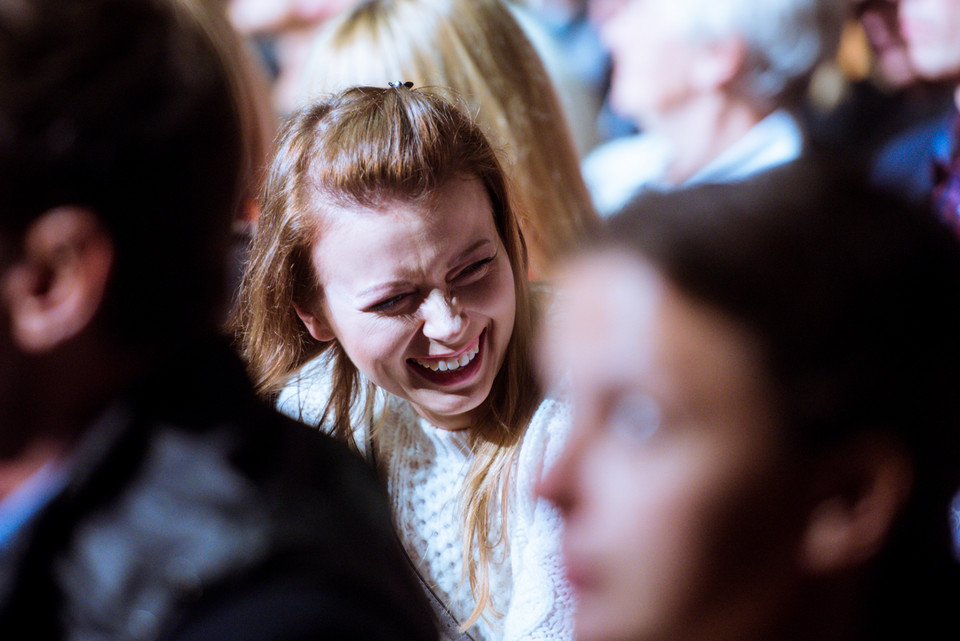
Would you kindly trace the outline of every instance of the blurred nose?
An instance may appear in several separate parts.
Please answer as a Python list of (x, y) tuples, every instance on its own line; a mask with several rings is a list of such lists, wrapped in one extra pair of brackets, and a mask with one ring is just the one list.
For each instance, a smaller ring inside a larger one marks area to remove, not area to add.
[(424, 321), (423, 331), (425, 336), (439, 342), (450, 342), (456, 340), (462, 332), (465, 326), (462, 311), (455, 297), (451, 297), (438, 290), (433, 290), (424, 301), (422, 308), (422, 313)]
[(554, 463), (536, 484), (534, 489), (537, 496), (546, 499), (555, 505), (564, 517), (570, 515), (578, 502), (578, 487), (581, 452), (584, 446), (583, 437), (575, 424), (564, 447)]

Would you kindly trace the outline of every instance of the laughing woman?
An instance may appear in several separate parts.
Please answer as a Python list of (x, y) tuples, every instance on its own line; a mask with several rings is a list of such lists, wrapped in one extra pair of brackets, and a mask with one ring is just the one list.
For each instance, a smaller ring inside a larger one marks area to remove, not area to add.
[(446, 638), (569, 640), (572, 596), (562, 572), (559, 554), (560, 519), (552, 507), (534, 497), (533, 488), (561, 446), (570, 421), (566, 406), (544, 397), (534, 377), (528, 353), (535, 313), (526, 281), (526, 252), (496, 155), (476, 125), (457, 106), (438, 94), (395, 83), (391, 88), (353, 88), (296, 114), (284, 127), (264, 194), (263, 209), (243, 281), (235, 320), (243, 352), (262, 392), (290, 414), (353, 443), (381, 469), (393, 498), (399, 536), (435, 604)]

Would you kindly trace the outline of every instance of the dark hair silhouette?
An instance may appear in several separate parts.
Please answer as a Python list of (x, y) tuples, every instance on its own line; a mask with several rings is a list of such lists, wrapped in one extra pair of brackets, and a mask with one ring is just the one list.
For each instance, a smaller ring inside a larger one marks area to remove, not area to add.
[(0, 6), (0, 77), (17, 91), (0, 92), (0, 199), (4, 204), (0, 227), (13, 236), (44, 212), (62, 204), (92, 209), (107, 228), (114, 242), (116, 263), (104, 312), (111, 330), (128, 339), (155, 344), (213, 328), (222, 319), (225, 296), (229, 227), (239, 202), (242, 139), (237, 104), (215, 44), (198, 24), (177, 14), (184, 10), (172, 0), (13, 1)]
[(686, 294), (710, 305), (745, 326), (759, 341), (781, 418), (798, 451), (823, 451), (863, 434), (885, 433), (904, 445), (915, 465), (914, 486), (905, 508), (873, 566), (868, 602), (867, 638), (912, 638), (924, 630), (940, 630), (935, 622), (948, 617), (960, 594), (949, 523), (949, 504), (960, 483), (958, 444), (960, 417), (960, 242), (936, 217), (870, 185), (856, 173), (820, 160), (794, 164), (740, 184), (700, 186), (673, 193), (650, 193), (631, 204), (610, 223), (607, 241), (640, 252)]

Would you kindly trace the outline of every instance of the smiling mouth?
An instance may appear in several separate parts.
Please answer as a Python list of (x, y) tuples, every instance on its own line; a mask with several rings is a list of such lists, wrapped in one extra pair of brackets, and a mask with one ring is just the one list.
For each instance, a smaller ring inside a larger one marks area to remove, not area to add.
[(470, 378), (478, 368), (482, 357), (482, 351), (486, 329), (477, 338), (472, 345), (456, 357), (427, 359), (411, 358), (407, 360), (419, 375), (436, 384), (454, 384)]
[(413, 359), (414, 362), (420, 366), (435, 372), (455, 371), (468, 365), (477, 355), (480, 349), (479, 336), (475, 345), (457, 358), (447, 359), (432, 359), (428, 360), (420, 359)]

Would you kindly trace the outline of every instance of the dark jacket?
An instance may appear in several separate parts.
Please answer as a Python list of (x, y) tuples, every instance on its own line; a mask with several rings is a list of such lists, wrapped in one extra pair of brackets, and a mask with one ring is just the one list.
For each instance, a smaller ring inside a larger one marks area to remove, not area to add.
[(427, 640), (437, 638), (430, 611), (393, 534), (386, 494), (370, 468), (338, 442), (283, 417), (256, 401), (237, 359), (222, 345), (203, 345), (176, 355), (117, 400), (85, 434), (71, 462), (69, 483), (0, 555), (0, 637), (6, 641), (60, 639), (302, 639)]

